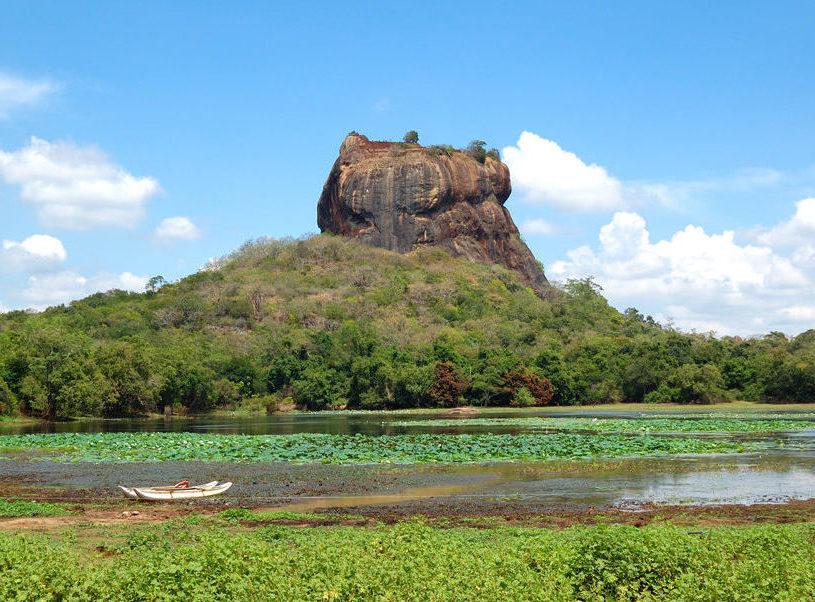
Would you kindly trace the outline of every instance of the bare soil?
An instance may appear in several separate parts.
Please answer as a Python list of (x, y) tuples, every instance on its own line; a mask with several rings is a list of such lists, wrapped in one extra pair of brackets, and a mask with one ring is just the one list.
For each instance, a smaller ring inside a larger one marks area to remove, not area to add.
[[(487, 512), (458, 505), (455, 513), (445, 506), (426, 502), (422, 510), (386, 505), (332, 509), (294, 518), (251, 519), (243, 522), (248, 527), (260, 527), (272, 524), (306, 527), (335, 525), (356, 526), (373, 526), (381, 523), (390, 524), (416, 516), (422, 516), (431, 524), (443, 527), (493, 528), (499, 526), (521, 526), (559, 529), (577, 525), (620, 524), (641, 527), (654, 523), (667, 523), (699, 529), (728, 525), (774, 524), (815, 522), (815, 499), (778, 504), (699, 506), (659, 506), (645, 505), (631, 510), (557, 507), (543, 513), (536, 513), (517, 505)], [(57, 529), (79, 524), (116, 525), (157, 523), (193, 514), (212, 516), (230, 506), (224, 503), (220, 506), (192, 504), (135, 503), (125, 502), (119, 504), (97, 505), (77, 505), (72, 507), (74, 514), (62, 517), (29, 517), (0, 519), (0, 530), (35, 531)], [(258, 507), (250, 510), (263, 512), (271, 509)]]

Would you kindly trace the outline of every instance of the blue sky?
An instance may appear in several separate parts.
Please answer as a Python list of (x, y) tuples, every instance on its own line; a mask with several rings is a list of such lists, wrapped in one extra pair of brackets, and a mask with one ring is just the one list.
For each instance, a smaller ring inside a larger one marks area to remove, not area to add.
[(37, 3), (4, 1), (0, 30), (0, 201), (5, 219), (0, 226), (0, 308), (44, 307), (111, 286), (139, 288), (148, 276), (182, 277), (255, 236), (293, 236), (316, 231), (316, 200), (344, 135), (353, 128), (375, 139), (398, 139), (407, 129), (418, 129), (422, 142), (462, 145), (477, 137), (502, 150), (512, 172), (515, 191), (507, 204), (530, 247), (554, 279), (594, 275), (616, 307), (635, 306), (681, 328), (729, 334), (754, 334), (778, 329), (792, 334), (815, 326), (815, 199), (815, 122), (812, 118), (815, 77), (811, 56), (815, 10), (809, 2), (741, 2), (289, 3), (111, 2)]

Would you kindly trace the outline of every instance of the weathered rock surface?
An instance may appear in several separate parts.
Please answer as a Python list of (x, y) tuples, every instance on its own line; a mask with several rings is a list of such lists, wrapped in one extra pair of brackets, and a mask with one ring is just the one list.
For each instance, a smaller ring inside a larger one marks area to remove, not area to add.
[(503, 163), (488, 157), (482, 165), (466, 151), (455, 151), (449, 156), (432, 154), (427, 148), (416, 145), (369, 141), (365, 136), (352, 134), (345, 139), (323, 189), (318, 205), (318, 225), (321, 230), (355, 238), (367, 244), (405, 253), (424, 247), (439, 247), (454, 255), (478, 262), (500, 264), (519, 273), (524, 281), (540, 295), (547, 294), (548, 283), (542, 270), (529, 249), (520, 238), (518, 230), (504, 204), (511, 192), (509, 169)]

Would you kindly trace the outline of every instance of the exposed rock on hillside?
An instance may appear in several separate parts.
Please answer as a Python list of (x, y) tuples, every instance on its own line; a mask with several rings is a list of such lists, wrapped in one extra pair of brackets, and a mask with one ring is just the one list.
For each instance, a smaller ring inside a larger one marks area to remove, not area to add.
[(482, 164), (465, 151), (439, 152), (414, 144), (374, 142), (361, 135), (351, 134), (344, 141), (323, 189), (318, 205), (318, 225), (321, 230), (355, 238), (367, 244), (404, 253), (423, 247), (437, 247), (473, 261), (500, 264), (519, 273), (528, 284), (541, 295), (547, 292), (548, 282), (531, 252), (520, 238), (518, 230), (504, 204), (511, 192), (510, 174), (506, 164), (489, 157)]

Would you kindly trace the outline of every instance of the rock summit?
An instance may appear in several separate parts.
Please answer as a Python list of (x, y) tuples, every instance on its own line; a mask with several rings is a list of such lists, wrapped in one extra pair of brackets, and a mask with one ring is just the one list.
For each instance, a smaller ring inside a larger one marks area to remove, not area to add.
[(416, 144), (370, 141), (365, 136), (352, 133), (342, 142), (339, 155), (330, 172), (318, 203), (318, 225), (321, 230), (357, 239), (366, 244), (406, 254), (423, 247), (439, 247), (453, 255), (477, 262), (499, 264), (517, 272), (525, 282), (540, 295), (546, 295), (548, 283), (541, 267), (520, 237), (519, 232), (504, 204), (511, 192), (510, 174), (506, 164), (489, 156), (480, 161), (466, 150), (454, 150), (448, 147), (424, 147)]

